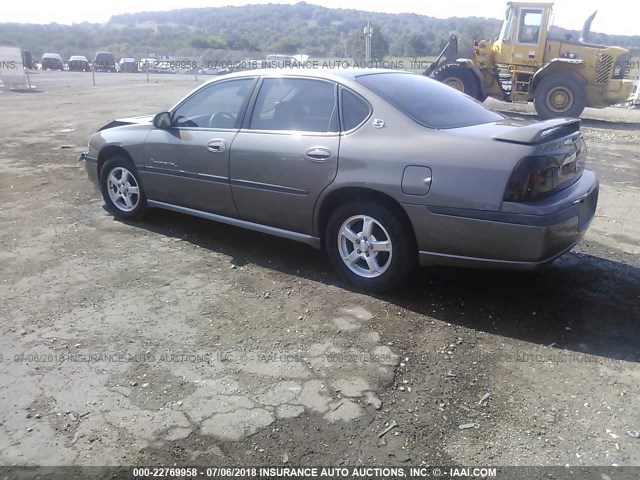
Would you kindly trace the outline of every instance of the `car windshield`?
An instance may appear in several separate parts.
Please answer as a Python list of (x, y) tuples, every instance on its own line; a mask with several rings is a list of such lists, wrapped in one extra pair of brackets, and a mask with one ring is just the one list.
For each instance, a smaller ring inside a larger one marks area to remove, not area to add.
[(505, 117), (491, 111), (478, 102), (448, 86), (423, 76), (407, 73), (378, 73), (376, 74), (367, 74), (357, 77), (358, 81), (393, 105), (412, 119), (423, 126), (440, 129), (456, 128), (498, 121)]

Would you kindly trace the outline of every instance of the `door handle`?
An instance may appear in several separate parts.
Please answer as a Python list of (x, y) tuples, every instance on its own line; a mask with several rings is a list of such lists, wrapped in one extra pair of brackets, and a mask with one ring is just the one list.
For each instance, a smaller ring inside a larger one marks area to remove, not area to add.
[(227, 146), (225, 141), (220, 139), (210, 141), (207, 145), (207, 149), (211, 152), (216, 153), (221, 153), (226, 151)]
[(331, 156), (331, 151), (325, 148), (319, 147), (315, 147), (305, 151), (305, 155), (308, 160), (315, 162), (323, 162), (328, 160)]

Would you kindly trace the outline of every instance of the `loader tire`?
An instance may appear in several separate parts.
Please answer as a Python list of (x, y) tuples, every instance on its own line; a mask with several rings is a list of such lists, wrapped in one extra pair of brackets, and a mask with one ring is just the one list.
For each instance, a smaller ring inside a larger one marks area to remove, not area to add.
[(483, 101), (481, 89), (475, 74), (468, 68), (455, 64), (448, 64), (436, 70), (433, 75), (433, 78), (478, 100)]
[(578, 118), (583, 111), (586, 105), (586, 93), (583, 85), (569, 76), (562, 74), (554, 74), (542, 79), (535, 90), (534, 97), (534, 106), (538, 115), (542, 119), (546, 119), (564, 117)]

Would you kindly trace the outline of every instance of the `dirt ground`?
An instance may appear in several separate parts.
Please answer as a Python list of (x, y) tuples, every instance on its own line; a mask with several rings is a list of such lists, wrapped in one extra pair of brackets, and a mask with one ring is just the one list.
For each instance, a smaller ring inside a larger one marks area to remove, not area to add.
[[(143, 74), (100, 74), (94, 88), (90, 74), (62, 72), (33, 75), (32, 81), (42, 93), (18, 93), (0, 90), (0, 417), (0, 464), (7, 465), (611, 465), (640, 465), (640, 441), (626, 432), (640, 428), (640, 110), (613, 108), (585, 111), (583, 127), (589, 150), (588, 167), (598, 172), (602, 187), (597, 215), (583, 242), (545, 271), (529, 274), (450, 269), (420, 269), (402, 290), (377, 296), (354, 292), (334, 275), (325, 254), (304, 245), (165, 211), (154, 211), (143, 223), (114, 222), (77, 159), (95, 130), (115, 118), (166, 110), (197, 85), (193, 77), (154, 76), (148, 84)], [(531, 117), (531, 107), (513, 108), (516, 115)], [(380, 439), (378, 434), (394, 421), (398, 425)], [(490, 107), (504, 111), (508, 105), (490, 101)], [(476, 422), (479, 428), (458, 428)]]

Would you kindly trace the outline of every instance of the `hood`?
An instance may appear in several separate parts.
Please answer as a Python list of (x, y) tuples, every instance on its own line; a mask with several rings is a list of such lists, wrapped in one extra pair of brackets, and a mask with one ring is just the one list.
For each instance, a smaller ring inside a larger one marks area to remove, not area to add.
[(115, 120), (101, 127), (98, 131), (101, 131), (106, 129), (128, 125), (136, 124), (143, 125), (150, 125), (153, 121), (154, 115), (145, 115), (143, 116), (129, 117)]

